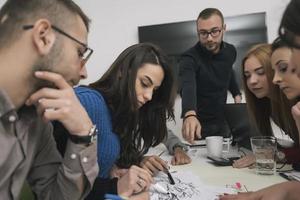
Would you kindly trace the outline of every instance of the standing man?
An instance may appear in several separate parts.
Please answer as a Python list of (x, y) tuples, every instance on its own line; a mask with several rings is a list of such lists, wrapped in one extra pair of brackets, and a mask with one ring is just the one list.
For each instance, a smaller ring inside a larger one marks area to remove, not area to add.
[(235, 103), (241, 103), (241, 94), (235, 79), (232, 66), (236, 58), (236, 50), (234, 46), (223, 41), (223, 37), (226, 27), (222, 13), (217, 8), (208, 8), (200, 12), (197, 21), (197, 29), (199, 41), (196, 45), (188, 50), (183, 54), (179, 64), (180, 68), (181, 87), (182, 101), (182, 110), (183, 122), (182, 133), (184, 138), (192, 144), (194, 139), (213, 135), (230, 136), (230, 130), (224, 116), (224, 107), (227, 97), (228, 88), (233, 95)]
[[(26, 179), (37, 199), (83, 199), (91, 189), (98, 170), (95, 142), (93, 138), (96, 130), (85, 110), (81, 105), (75, 95), (72, 86), (78, 83), (81, 78), (87, 78), (85, 64), (93, 51), (87, 46), (87, 36), (89, 24), (89, 20), (79, 7), (70, 0), (7, 0), (0, 11), (0, 124), (0, 195), (1, 199), (18, 199), (22, 187)], [(51, 120), (58, 120), (68, 129), (70, 136), (64, 158), (58, 153), (52, 132)]]

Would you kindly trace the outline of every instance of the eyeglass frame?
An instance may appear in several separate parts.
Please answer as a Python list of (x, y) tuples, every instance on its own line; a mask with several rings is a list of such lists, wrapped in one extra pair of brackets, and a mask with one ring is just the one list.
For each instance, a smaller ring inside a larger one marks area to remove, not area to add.
[[(54, 30), (70, 39), (85, 47), (85, 49), (83, 53), (79, 52), (82, 54), (81, 58), (84, 64), (86, 63), (91, 56), (93, 54), (94, 50), (87, 46), (88, 45), (82, 42), (65, 32), (61, 29), (54, 25), (51, 25), (51, 26), (53, 29)], [(35, 26), (33, 25), (25, 25), (21, 28), (23, 28), (23, 30), (28, 30), (33, 28)], [(89, 52), (86, 57), (87, 58), (83, 58), (84, 55), (88, 50)]]
[[(219, 28), (214, 28), (211, 30), (210, 31), (202, 30), (197, 31), (198, 34), (200, 38), (205, 39), (206, 39), (210, 36), (209, 35), (214, 38), (218, 37), (222, 31), (223, 29), (223, 27)], [(201, 33), (204, 33), (208, 35), (205, 37), (201, 36)], [(214, 31), (218, 31), (216, 33), (218, 34), (214, 36), (213, 33)]]
[(279, 30), (279, 36), (286, 44), (292, 48), (300, 49), (300, 44), (297, 44), (295, 41), (295, 36), (296, 34), (283, 27), (280, 27)]

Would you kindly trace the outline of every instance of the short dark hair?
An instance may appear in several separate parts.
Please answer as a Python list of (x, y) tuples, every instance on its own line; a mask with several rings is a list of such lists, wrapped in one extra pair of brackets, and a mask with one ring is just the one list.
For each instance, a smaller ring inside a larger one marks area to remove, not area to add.
[(200, 18), (203, 19), (207, 19), (211, 17), (213, 15), (217, 15), (221, 18), (222, 22), (222, 26), (224, 23), (224, 18), (222, 13), (219, 9), (215, 8), (207, 8), (203, 10), (202, 10), (199, 15), (197, 19), (197, 23)]
[(59, 27), (67, 27), (71, 26), (74, 21), (75, 17), (72, 15), (79, 15), (83, 21), (88, 31), (89, 27), (90, 20), (84, 13), (77, 4), (76, 4), (71, 0), (7, 0), (3, 6), (0, 11), (0, 49), (13, 41), (18, 38), (22, 30), (22, 26), (26, 24), (31, 23), (41, 18), (46, 18), (52, 23)]
[[(173, 107), (176, 93), (174, 72), (172, 67), (169, 63), (167, 57), (160, 48), (155, 45), (148, 43), (139, 43), (131, 46), (124, 50), (113, 63), (106, 73), (97, 81), (89, 85), (93, 88), (101, 92), (109, 106), (112, 114), (113, 125), (113, 129), (119, 136), (121, 143), (121, 154), (118, 163), (119, 167), (128, 167), (134, 164), (138, 165), (142, 157), (148, 150), (152, 146), (156, 146), (167, 137), (167, 128), (166, 123), (168, 119), (174, 119)], [(144, 64), (149, 64), (160, 65), (164, 72), (164, 78), (159, 88), (154, 92), (151, 100), (138, 109), (137, 97), (135, 91), (135, 83), (138, 69), (144, 66)]]

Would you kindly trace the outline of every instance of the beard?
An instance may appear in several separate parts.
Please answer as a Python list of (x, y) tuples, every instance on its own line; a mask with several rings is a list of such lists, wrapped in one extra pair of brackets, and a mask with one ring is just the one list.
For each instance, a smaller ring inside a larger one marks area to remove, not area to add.
[(221, 37), (216, 41), (205, 41), (207, 42), (200, 41), (201, 45), (203, 46), (209, 51), (213, 53), (217, 53), (220, 48), (221, 44), (223, 40), (223, 35), (221, 35)]
[(53, 46), (49, 53), (49, 54), (46, 55), (37, 60), (34, 64), (32, 70), (32, 92), (34, 92), (40, 89), (45, 87), (52, 88), (56, 88), (56, 86), (51, 82), (45, 80), (39, 79), (34, 76), (34, 73), (37, 71), (44, 71), (55, 72), (55, 67), (59, 66), (61, 60), (62, 55), (61, 52), (61, 42), (57, 41)]
[(206, 42), (208, 43), (204, 43), (206, 44), (204, 45), (207, 50), (213, 52), (215, 52), (220, 47), (220, 43), (214, 42)]

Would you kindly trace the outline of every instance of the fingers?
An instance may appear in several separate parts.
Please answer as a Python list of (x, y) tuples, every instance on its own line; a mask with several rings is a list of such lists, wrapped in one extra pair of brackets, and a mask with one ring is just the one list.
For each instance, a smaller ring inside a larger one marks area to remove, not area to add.
[(54, 84), (57, 88), (62, 89), (64, 89), (70, 87), (70, 86), (65, 80), (61, 75), (53, 72), (43, 71), (39, 71), (35, 72), (35, 77), (41, 79), (48, 81)]
[(149, 192), (144, 192), (134, 195), (133, 194), (130, 198), (130, 200), (150, 200), (150, 197)]
[(64, 100), (60, 99), (52, 100), (54, 99), (44, 99), (44, 98), (38, 100), (38, 104), (36, 105), (37, 111), (39, 115), (43, 116), (44, 120), (48, 121), (51, 120), (59, 120), (61, 116), (65, 116), (63, 114), (64, 112), (68, 112), (69, 111), (65, 109), (67, 109), (70, 107), (71, 103), (69, 100), (65, 99)]
[(233, 165), (234, 168), (243, 168), (248, 167), (254, 164), (255, 162), (255, 156), (253, 155), (247, 155), (237, 160), (234, 160)]
[(196, 134), (198, 139), (202, 138), (201, 137), (201, 127), (200, 122), (198, 125), (197, 123), (196, 130)]
[(237, 195), (222, 195), (224, 196), (220, 196), (219, 199), (220, 200), (237, 200), (238, 199)]
[(174, 165), (180, 165), (187, 164), (191, 162), (191, 158), (181, 149), (176, 149), (174, 153), (174, 155), (171, 161), (171, 164)]
[(190, 118), (186, 118), (183, 123), (182, 132), (183, 138), (189, 142), (189, 143), (193, 144), (194, 142), (195, 136), (198, 136), (196, 137), (201, 138), (201, 127), (200, 123), (196, 117), (188, 117)]
[(190, 118), (188, 118), (184, 121), (183, 126), (183, 135), (184, 139), (190, 143), (194, 143), (194, 130), (195, 130), (194, 126), (191, 121), (192, 116), (191, 118), (190, 116)]
[(136, 166), (133, 166), (135, 169), (137, 173), (137, 179), (136, 181), (137, 185), (142, 189), (139, 191), (135, 190), (135, 194), (137, 192), (140, 192), (144, 190), (148, 190), (150, 186), (153, 181), (152, 176), (145, 170)]
[(37, 105), (41, 102), (38, 102), (42, 99), (56, 99), (60, 97), (60, 94), (57, 89), (47, 88), (43, 88), (34, 93), (27, 99), (26, 104), (27, 105)]
[(146, 170), (153, 176), (155, 174), (159, 171), (164, 171), (164, 170), (169, 168), (166, 162), (159, 157), (157, 156), (146, 156), (141, 163), (141, 167)]
[(53, 120), (57, 120), (61, 122), (70, 134), (77, 135), (87, 135), (93, 126), (91, 121), (86, 111), (80, 103), (74, 92), (73, 88), (67, 83), (61, 75), (55, 73), (49, 72), (36, 72), (35, 75), (38, 78), (48, 81), (51, 88), (47, 87), (41, 89), (32, 94), (26, 101), (26, 105), (36, 105), (38, 113), (42, 116), (45, 121)]
[(153, 180), (150, 174), (145, 170), (137, 166), (131, 166), (126, 174), (120, 178), (117, 184), (118, 184), (118, 194), (120, 194), (126, 196), (130, 196), (135, 193), (139, 193), (143, 191), (149, 190), (149, 188)]
[(219, 200), (259, 200), (260, 198), (254, 195), (254, 196), (251, 195), (255, 193), (251, 192), (247, 192), (245, 193), (233, 194), (229, 194), (223, 195), (219, 197)]

